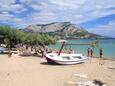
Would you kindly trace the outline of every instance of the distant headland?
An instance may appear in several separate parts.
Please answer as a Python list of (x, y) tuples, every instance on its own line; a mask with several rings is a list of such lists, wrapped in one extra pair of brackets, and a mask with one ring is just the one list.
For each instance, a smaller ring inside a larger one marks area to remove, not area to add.
[(78, 25), (73, 24), (70, 22), (53, 22), (55, 23), (43, 24), (30, 25), (23, 29), (24, 31), (34, 33), (34, 32), (41, 33), (46, 33), (50, 35), (57, 36), (61, 38), (65, 38), (72, 39), (83, 38), (81, 39), (86, 38), (99, 38), (100, 39), (105, 38), (109, 38), (111, 37), (107, 37), (103, 36), (88, 32), (88, 31)]

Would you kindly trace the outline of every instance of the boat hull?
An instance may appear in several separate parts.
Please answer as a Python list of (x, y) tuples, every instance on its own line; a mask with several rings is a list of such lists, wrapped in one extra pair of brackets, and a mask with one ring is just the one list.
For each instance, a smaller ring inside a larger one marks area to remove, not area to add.
[[(84, 63), (86, 59), (86, 58), (74, 60), (67, 60), (55, 59), (51, 57), (47, 56), (46, 55), (46, 59), (48, 63), (53, 64), (58, 64), (62, 65), (69, 64), (67, 65), (71, 64), (75, 64)], [(60, 57), (56, 57), (54, 58), (58, 58)]]
[(47, 62), (50, 64), (59, 64), (60, 65), (69, 64), (67, 65), (72, 64), (78, 64), (86, 62), (84, 60), (78, 61), (59, 61), (51, 59), (46, 57)]

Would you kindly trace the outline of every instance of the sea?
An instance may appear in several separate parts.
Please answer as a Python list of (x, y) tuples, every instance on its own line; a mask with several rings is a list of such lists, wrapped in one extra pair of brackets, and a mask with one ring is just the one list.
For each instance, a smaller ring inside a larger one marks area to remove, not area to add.
[[(68, 42), (66, 43), (73, 44), (78, 44), (87, 43), (91, 44), (93, 42), (98, 41), (97, 47), (93, 47), (90, 45), (74, 45), (66, 46), (64, 49), (64, 51), (66, 47), (66, 50), (68, 46), (68, 49), (70, 47), (77, 53), (81, 53), (85, 55), (87, 55), (87, 49), (89, 48), (93, 49), (93, 52), (94, 56), (99, 57), (99, 49), (102, 48), (103, 50), (103, 57), (108, 58), (114, 58), (115, 60), (115, 39), (71, 39), (67, 40)], [(56, 51), (60, 49), (61, 45), (61, 43), (57, 42), (56, 43), (56, 44), (48, 46), (51, 48), (55, 49)]]

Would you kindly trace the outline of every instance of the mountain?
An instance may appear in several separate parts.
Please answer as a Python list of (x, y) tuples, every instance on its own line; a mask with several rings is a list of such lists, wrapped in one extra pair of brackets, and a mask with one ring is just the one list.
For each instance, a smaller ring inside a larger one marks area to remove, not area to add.
[(103, 38), (103, 36), (98, 35), (91, 33), (90, 33), (84, 29), (77, 25), (73, 24), (69, 22), (57, 22), (53, 23), (47, 24), (42, 24), (30, 25), (24, 29), (24, 31), (29, 32), (45, 33), (52, 35), (58, 36), (62, 38)]

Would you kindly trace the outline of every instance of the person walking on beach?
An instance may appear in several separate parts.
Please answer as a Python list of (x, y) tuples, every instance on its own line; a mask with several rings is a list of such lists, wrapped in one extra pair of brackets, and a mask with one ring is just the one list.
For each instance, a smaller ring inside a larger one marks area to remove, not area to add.
[(103, 49), (101, 47), (99, 50), (99, 57), (101, 61), (100, 60), (99, 65), (104, 65), (104, 61), (102, 61), (103, 59)]
[(90, 62), (91, 64), (91, 60), (93, 56), (93, 50), (89, 48), (87, 50), (89, 57)]

